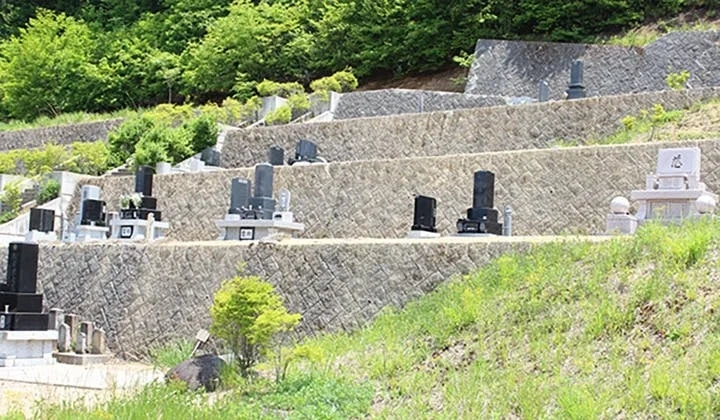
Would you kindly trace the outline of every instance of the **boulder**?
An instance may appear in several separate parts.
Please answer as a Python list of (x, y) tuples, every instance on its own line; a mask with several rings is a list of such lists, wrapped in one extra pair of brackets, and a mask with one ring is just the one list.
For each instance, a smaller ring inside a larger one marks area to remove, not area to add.
[(208, 391), (214, 391), (217, 387), (220, 381), (221, 372), (226, 363), (220, 357), (209, 354), (196, 357), (185, 361), (172, 368), (165, 376), (166, 380), (176, 379), (186, 383), (189, 390), (196, 390), (202, 386)]

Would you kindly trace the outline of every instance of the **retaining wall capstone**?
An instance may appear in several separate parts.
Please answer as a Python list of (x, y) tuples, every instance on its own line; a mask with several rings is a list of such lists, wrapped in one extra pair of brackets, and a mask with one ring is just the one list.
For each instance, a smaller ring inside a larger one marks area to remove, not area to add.
[[(145, 358), (152, 347), (181, 339), (192, 339), (199, 328), (208, 328), (210, 321), (208, 311), (214, 294), (223, 280), (235, 276), (238, 263), (245, 262), (245, 273), (259, 275), (275, 285), (290, 310), (304, 316), (298, 332), (303, 335), (343, 329), (350, 330), (367, 323), (386, 305), (399, 306), (428, 292), (455, 275), (467, 272), (510, 250), (523, 251), (531, 246), (526, 240), (495, 241), (478, 240), (410, 241), (320, 242), (311, 244), (251, 245), (224, 242), (148, 245), (121, 244), (83, 245), (42, 245), (39, 260), (39, 280), (47, 307), (59, 307), (93, 321), (107, 332), (110, 350), (128, 359)], [(0, 265), (4, 271), (7, 257), (4, 253)]]
[(101, 140), (105, 140), (109, 132), (120, 125), (124, 119), (113, 119), (101, 121), (29, 129), (8, 131), (0, 132), (0, 151), (5, 151), (17, 149), (26, 149), (39, 148), (50, 143), (63, 145), (72, 143), (77, 141), (84, 142), (89, 142)]
[(688, 70), (691, 74), (689, 85), (696, 88), (720, 85), (720, 49), (717, 31), (701, 32), (672, 32), (644, 47), (626, 47), (606, 45), (488, 40), (477, 40), (473, 64), (470, 70), (465, 92), (473, 94), (538, 97), (538, 84), (542, 79), (549, 83), (551, 98), (561, 99), (568, 86), (571, 64), (576, 58), (584, 61), (584, 82), (588, 96), (609, 95), (668, 89), (666, 78), (668, 74)]
[(266, 161), (269, 147), (275, 145), (283, 147), (287, 154), (294, 153), (296, 142), (301, 139), (310, 139), (318, 144), (320, 155), (332, 162), (401, 158), (544, 148), (554, 145), (559, 139), (576, 140), (581, 144), (590, 139), (614, 133), (623, 126), (620, 121), (625, 116), (639, 114), (641, 110), (652, 108), (657, 103), (668, 109), (679, 109), (720, 95), (720, 87), (697, 90), (650, 92), (640, 94), (590, 98), (582, 100), (560, 101), (514, 106), (504, 106), (345, 120), (322, 123), (313, 123), (229, 131), (223, 147), (221, 163), (224, 168), (248, 167)]
[[(302, 238), (403, 238), (412, 223), (414, 194), (421, 194), (438, 198), (437, 227), (442, 234), (453, 234), (457, 221), (472, 204), (473, 172), (482, 169), (496, 173), (495, 202), (497, 209), (508, 203), (514, 210), (513, 228), (516, 235), (548, 235), (603, 232), (611, 198), (618, 195), (629, 196), (630, 190), (644, 188), (646, 175), (654, 172), (658, 150), (664, 147), (699, 146), (702, 150), (702, 179), (712, 191), (720, 192), (720, 142), (710, 140), (609, 146), (563, 148), (517, 152), (505, 152), (379, 161), (348, 162), (333, 164), (275, 168), (275, 193), (282, 187), (292, 192), (291, 208), (298, 221), (305, 223), (306, 230)], [(158, 198), (158, 208), (163, 211), (163, 219), (170, 223), (169, 238), (186, 241), (215, 239), (220, 234), (213, 221), (223, 218), (229, 208), (231, 179), (235, 177), (254, 179), (251, 168), (208, 173), (155, 176), (154, 196)], [(133, 177), (89, 179), (88, 182), (100, 186), (110, 210), (118, 210), (121, 195), (134, 191)], [(75, 214), (79, 200), (77, 192), (68, 214)]]

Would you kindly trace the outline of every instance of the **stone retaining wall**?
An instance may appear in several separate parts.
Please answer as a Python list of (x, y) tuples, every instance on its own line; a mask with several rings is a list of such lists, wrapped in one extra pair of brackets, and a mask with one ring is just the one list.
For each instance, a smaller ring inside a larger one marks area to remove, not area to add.
[(109, 132), (120, 125), (124, 119), (113, 119), (101, 121), (29, 129), (8, 131), (0, 132), (0, 151), (19, 149), (39, 148), (49, 143), (60, 144), (69, 144), (76, 141), (89, 142), (101, 140), (105, 140)]
[(488, 40), (477, 41), (474, 61), (469, 73), (465, 93), (490, 95), (538, 97), (538, 83), (544, 79), (549, 85), (552, 98), (561, 99), (569, 83), (571, 63), (578, 58), (585, 62), (584, 80), (588, 96), (607, 95), (669, 89), (665, 80), (668, 74), (688, 70), (691, 74), (689, 85), (696, 88), (720, 85), (720, 47), (718, 43), (718, 31), (702, 32), (676, 32), (668, 34), (643, 48), (604, 45)]
[[(517, 152), (506, 152), (380, 161), (351, 162), (335, 164), (276, 168), (275, 173), (275, 192), (284, 187), (292, 192), (292, 210), (306, 228), (303, 238), (403, 238), (412, 223), (414, 193), (438, 198), (437, 223), (439, 231), (445, 234), (453, 233), (458, 219), (472, 203), (472, 174), (479, 169), (490, 170), (496, 173), (496, 208), (509, 203), (514, 209), (513, 231), (519, 235), (549, 235), (575, 232), (590, 233), (603, 231), (610, 200), (617, 195), (629, 196), (630, 190), (644, 187), (646, 176), (654, 171), (658, 148), (698, 145), (702, 148), (702, 179), (715, 193), (720, 191), (720, 141), (700, 141), (552, 149)], [(164, 217), (170, 224), (169, 237), (178, 240), (213, 240), (220, 234), (213, 221), (222, 218), (229, 208), (231, 178), (236, 177), (252, 178), (251, 168), (211, 173), (155, 176), (154, 193)], [(112, 210), (118, 210), (120, 195), (132, 192), (134, 185), (133, 177), (88, 180), (103, 189), (103, 198)], [(74, 214), (79, 199), (77, 193), (68, 214)]]
[(581, 144), (588, 139), (613, 133), (623, 125), (619, 122), (626, 115), (637, 115), (642, 109), (650, 109), (655, 104), (661, 104), (667, 109), (685, 108), (697, 102), (720, 96), (720, 89), (709, 88), (689, 91), (667, 91), (570, 101), (561, 101), (515, 106), (504, 106), (370, 118), (237, 130), (229, 132), (224, 143), (221, 163), (224, 168), (248, 167), (266, 160), (268, 147), (279, 144), (287, 153), (294, 152), (296, 142), (301, 139), (310, 139), (318, 143), (320, 155), (332, 162), (431, 156), (551, 147), (559, 139), (576, 139)]
[[(289, 309), (303, 315), (300, 333), (307, 334), (344, 329), (354, 329), (368, 321), (387, 305), (401, 305), (430, 291), (456, 274), (465, 273), (510, 250), (525, 251), (531, 243), (522, 239), (493, 241), (485, 239), (457, 240), (433, 241), (328, 241), (275, 245), (264, 244), (250, 245), (224, 242), (151, 245), (114, 244), (94, 245), (42, 245), (39, 260), (39, 282), (45, 295), (46, 305), (74, 312), (94, 321), (108, 333), (108, 346), (121, 356), (132, 359), (145, 357), (151, 347), (180, 339), (192, 339), (199, 328), (209, 328), (208, 310), (214, 294), (223, 280), (234, 276), (239, 263), (246, 263), (246, 273), (260, 275), (275, 285), (283, 296)], [(5, 271), (6, 253), (2, 253), (0, 265)]]
[(372, 91), (360, 91), (342, 94), (334, 114), (334, 119), (339, 120), (344, 119), (415, 113), (421, 113), (448, 110), (487, 107), (507, 104), (507, 99), (503, 97), (480, 95), (471, 95), (459, 93), (403, 89), (385, 89)]

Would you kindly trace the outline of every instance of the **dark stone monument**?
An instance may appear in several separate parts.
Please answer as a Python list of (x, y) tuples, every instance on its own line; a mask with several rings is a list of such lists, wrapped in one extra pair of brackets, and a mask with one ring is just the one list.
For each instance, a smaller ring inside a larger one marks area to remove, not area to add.
[(234, 178), (231, 182), (231, 196), (229, 214), (242, 214), (248, 207), (251, 194), (251, 183), (249, 180), (238, 178)]
[(268, 164), (275, 166), (282, 166), (284, 163), (284, 149), (278, 146), (273, 146), (269, 148), (268, 155)]
[(195, 391), (201, 387), (204, 387), (206, 391), (212, 391), (216, 389), (219, 384), (221, 371), (226, 364), (222, 359), (214, 355), (206, 354), (183, 362), (171, 369), (165, 376), (166, 380), (177, 380), (185, 382), (189, 390)]
[(221, 158), (221, 152), (212, 147), (209, 147), (202, 151), (201, 156), (201, 160), (208, 166), (219, 167)]
[(142, 166), (137, 169), (135, 180), (135, 190), (141, 197), (139, 206), (131, 200), (127, 208), (120, 209), (120, 219), (135, 219), (146, 220), (150, 214), (154, 214), (154, 220), (160, 222), (161, 220), (162, 212), (157, 210), (157, 199), (152, 197), (153, 181), (153, 168), (148, 166)]
[(100, 200), (91, 199), (87, 199), (82, 202), (81, 225), (86, 225), (105, 226), (105, 202)]
[(9, 244), (6, 282), (0, 285), (0, 330), (46, 331), (48, 327), (49, 314), (42, 312), (43, 294), (37, 294), (37, 273), (39, 246), (33, 243), (14, 242)]
[(568, 99), (580, 99), (586, 97), (584, 81), (584, 64), (582, 60), (576, 60), (572, 63), (571, 72), (570, 83), (566, 92)]
[(478, 171), (474, 173), (473, 207), (467, 210), (467, 218), (458, 220), (457, 225), (458, 233), (493, 234), (498, 235), (502, 235), (502, 224), (498, 222), (499, 212), (494, 207), (494, 182), (495, 178), (494, 173), (487, 171)]
[(273, 166), (266, 163), (264, 164), (259, 164), (255, 166), (254, 192), (253, 196), (249, 200), (249, 209), (253, 215), (247, 214), (245, 218), (266, 219), (271, 219), (276, 207), (276, 202), (273, 196)]
[(30, 215), (29, 230), (47, 233), (54, 231), (55, 214), (54, 210), (37, 208), (31, 208)]
[(296, 144), (296, 148), (295, 157), (288, 160), (288, 163), (291, 165), (295, 163), (302, 162), (306, 162), (311, 163), (319, 161), (317, 155), (317, 146), (314, 142), (307, 140), (302, 139)]
[(414, 221), (411, 230), (416, 231), (436, 232), (436, 199), (434, 198), (420, 195), (416, 195), (414, 203)]
[(539, 92), (538, 95), (538, 101), (541, 102), (545, 102), (549, 101), (550, 97), (550, 91), (549, 86), (547, 82), (543, 80), (541, 80), (538, 85)]

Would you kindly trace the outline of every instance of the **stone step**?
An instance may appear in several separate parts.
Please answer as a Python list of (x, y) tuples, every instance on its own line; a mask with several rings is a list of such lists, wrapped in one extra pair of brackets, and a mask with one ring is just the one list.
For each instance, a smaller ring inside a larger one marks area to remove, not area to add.
[[(604, 232), (610, 201), (617, 195), (629, 196), (631, 190), (644, 187), (647, 174), (654, 173), (658, 150), (662, 148), (699, 146), (702, 150), (702, 180), (712, 192), (720, 192), (720, 141), (698, 141), (564, 148), (515, 152), (499, 152), (436, 157), (369, 161), (276, 168), (274, 172), (274, 192), (286, 187), (292, 194), (291, 211), (295, 213), (295, 221), (305, 224), (304, 238), (403, 238), (412, 224), (414, 194), (421, 194), (437, 198), (437, 229), (445, 235), (455, 232), (456, 223), (472, 205), (473, 173), (479, 169), (495, 172), (495, 207), (501, 209), (507, 203), (514, 209), (513, 232), (519, 235), (547, 235), (584, 232), (589, 233)], [(215, 239), (219, 233), (213, 221), (223, 218), (229, 207), (231, 179), (237, 177), (253, 179), (252, 170), (247, 168), (218, 172), (154, 178), (154, 193), (164, 220), (169, 222), (168, 238), (186, 241)], [(103, 189), (103, 200), (109, 203), (118, 203), (122, 194), (132, 190), (135, 181), (131, 178), (92, 180)], [(69, 214), (75, 214), (78, 200), (76, 196)]]
[(313, 140), (318, 146), (320, 155), (331, 162), (391, 159), (544, 148), (552, 147), (560, 140), (584, 140), (614, 133), (622, 127), (621, 119), (626, 116), (639, 114), (641, 110), (650, 109), (656, 104), (662, 104), (666, 110), (685, 108), (700, 101), (720, 96), (720, 87), (694, 90), (650, 92), (646, 93), (592, 98), (568, 101), (556, 101), (516, 106), (499, 106), (473, 109), (367, 118), (233, 130), (226, 136), (221, 165), (226, 168), (250, 167), (265, 160), (269, 146), (278, 145), (288, 152), (294, 150), (296, 142), (303, 139)]

